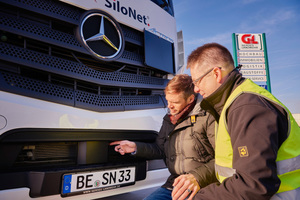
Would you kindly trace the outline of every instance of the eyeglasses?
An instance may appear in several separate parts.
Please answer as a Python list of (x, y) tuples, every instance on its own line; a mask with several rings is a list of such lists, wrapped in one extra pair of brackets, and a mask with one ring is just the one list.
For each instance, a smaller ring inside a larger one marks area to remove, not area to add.
[(195, 86), (199, 85), (202, 79), (211, 72), (214, 68), (211, 69), (195, 80), (194, 79), (193, 83)]

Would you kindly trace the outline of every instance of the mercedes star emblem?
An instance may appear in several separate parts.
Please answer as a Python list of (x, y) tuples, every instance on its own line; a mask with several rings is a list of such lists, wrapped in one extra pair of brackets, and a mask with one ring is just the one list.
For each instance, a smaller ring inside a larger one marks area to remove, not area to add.
[(79, 34), (79, 38), (83, 46), (95, 57), (101, 60), (110, 61), (118, 59), (122, 52), (124, 48), (124, 37), (120, 26), (116, 20), (106, 13), (102, 11), (94, 10), (86, 13), (83, 16), (78, 30)]

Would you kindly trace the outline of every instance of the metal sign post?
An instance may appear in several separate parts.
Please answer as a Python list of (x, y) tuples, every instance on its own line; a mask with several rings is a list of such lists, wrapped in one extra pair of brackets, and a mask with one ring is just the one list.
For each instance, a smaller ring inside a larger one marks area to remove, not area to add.
[(233, 54), (235, 66), (242, 65), (240, 72), (243, 74), (243, 77), (251, 79), (252, 81), (271, 92), (271, 88), (269, 71), (267, 51), (265, 33), (259, 34), (242, 34), (232, 33), (233, 49)]

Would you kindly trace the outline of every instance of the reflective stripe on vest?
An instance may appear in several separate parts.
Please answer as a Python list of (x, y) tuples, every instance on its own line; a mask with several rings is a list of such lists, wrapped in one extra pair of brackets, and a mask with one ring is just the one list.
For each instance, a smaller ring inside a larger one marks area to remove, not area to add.
[(234, 176), (232, 175), (236, 173), (236, 170), (232, 168), (220, 166), (220, 165), (215, 164), (215, 171), (220, 175), (218, 176), (229, 177)]
[[(287, 173), (291, 171), (294, 171), (299, 169), (300, 157), (300, 155), (297, 155), (299, 156), (293, 158), (280, 161), (278, 161), (276, 162), (277, 166), (277, 174), (280, 175)], [(299, 178), (300, 180), (300, 177)]]
[(245, 93), (250, 93), (255, 94), (261, 96), (269, 101), (278, 105), (285, 109), (285, 110), (288, 115), (289, 128), (288, 133), (288, 138), (283, 142), (278, 151), (276, 160), (278, 177), (280, 178), (281, 182), (280, 187), (278, 193), (289, 191), (292, 193), (295, 192), (295, 189), (300, 187), (300, 148), (298, 148), (300, 141), (300, 129), (293, 117), (287, 108), (269, 92), (253, 83), (250, 79), (246, 79), (243, 83), (234, 90), (227, 100), (221, 113), (220, 118), (215, 137), (216, 137), (216, 148), (215, 161), (217, 177), (221, 183), (225, 179), (232, 176), (235, 172), (232, 166), (233, 156), (233, 152), (230, 135), (229, 136), (225, 113), (227, 113), (227, 110), (232, 103), (240, 94)]
[(278, 193), (276, 193), (276, 194), (272, 196), (270, 200), (295, 200), (299, 199), (300, 193), (300, 188), (297, 188), (297, 189), (289, 191)]

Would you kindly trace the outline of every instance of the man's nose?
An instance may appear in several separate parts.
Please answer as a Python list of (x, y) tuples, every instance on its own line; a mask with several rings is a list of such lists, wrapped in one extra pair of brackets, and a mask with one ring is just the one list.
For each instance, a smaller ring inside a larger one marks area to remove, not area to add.
[(194, 91), (195, 93), (199, 93), (200, 91), (199, 87), (195, 85), (194, 87)]

